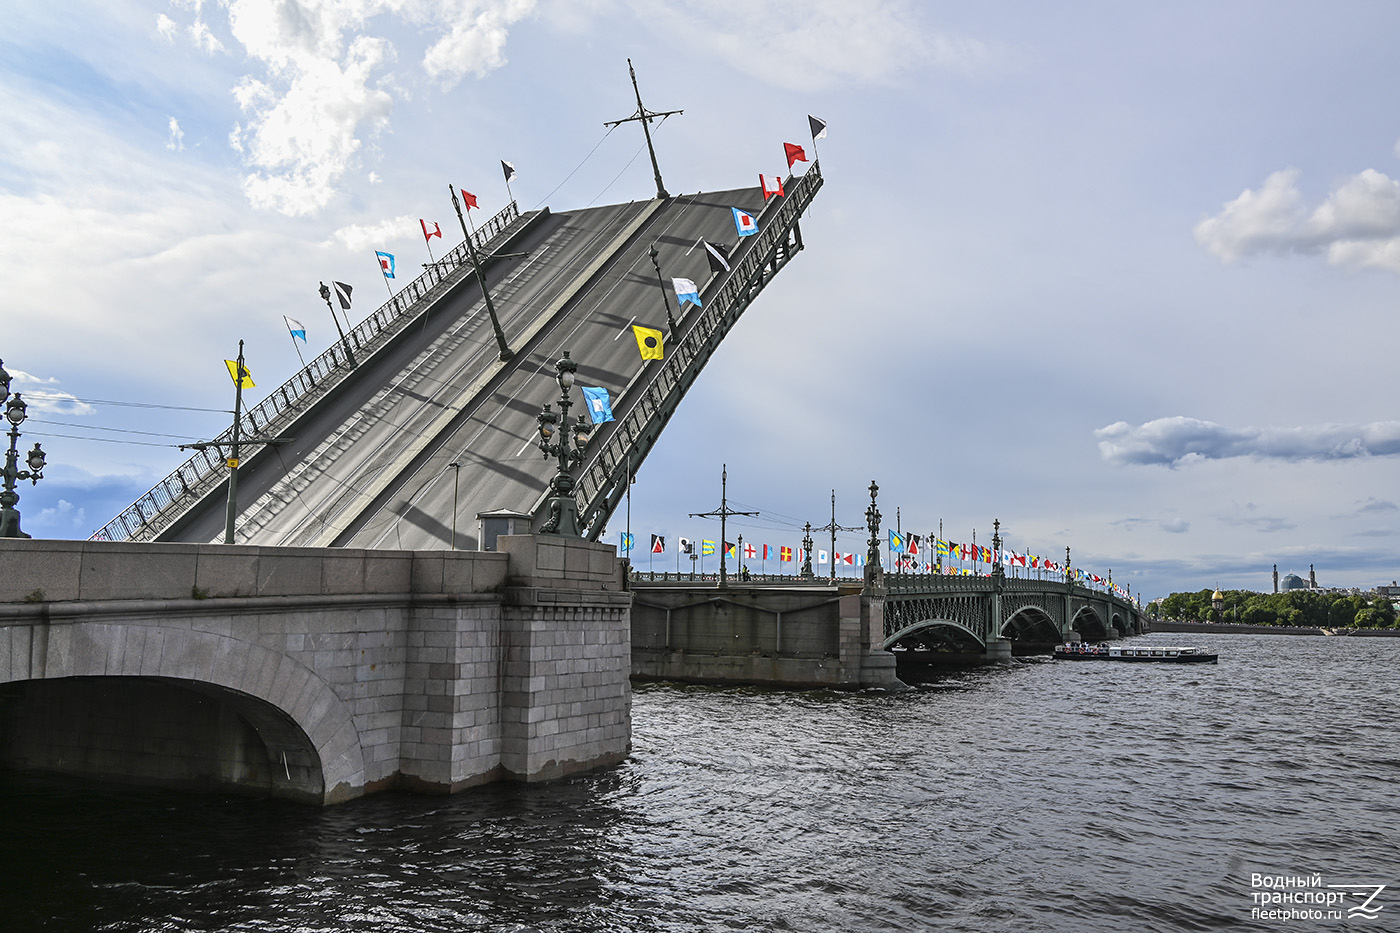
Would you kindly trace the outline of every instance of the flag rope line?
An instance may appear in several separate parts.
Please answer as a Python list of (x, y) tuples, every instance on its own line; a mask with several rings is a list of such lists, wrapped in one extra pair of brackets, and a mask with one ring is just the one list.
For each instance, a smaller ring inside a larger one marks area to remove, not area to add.
[(537, 210), (542, 206), (565, 184), (577, 173), (616, 128), (614, 124), (575, 168), (552, 190), (539, 201), (531, 210)]

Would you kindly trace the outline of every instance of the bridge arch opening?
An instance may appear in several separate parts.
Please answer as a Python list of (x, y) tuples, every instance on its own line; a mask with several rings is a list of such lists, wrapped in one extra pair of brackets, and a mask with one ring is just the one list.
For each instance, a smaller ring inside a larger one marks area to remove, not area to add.
[(1126, 636), (1130, 633), (1128, 627), (1122, 616), (1116, 612), (1112, 615), (1111, 622), (1112, 627), (1119, 633), (1120, 637)]
[(239, 792), (321, 803), (326, 795), (320, 755), (306, 733), (290, 717), (264, 700), (215, 684), (159, 677), (115, 676), (76, 676), (10, 682), (0, 686), (0, 767), (98, 778), (126, 783)]
[(1074, 616), (1071, 628), (1080, 634), (1085, 641), (1102, 641), (1108, 639), (1108, 631), (1103, 621), (1095, 611), (1089, 606), (1083, 606)]
[(925, 619), (911, 624), (887, 637), (882, 646), (883, 650), (918, 654), (960, 652), (985, 652), (985, 643), (972, 631), (959, 623), (944, 619)]
[(1018, 610), (1004, 622), (1002, 630), (1003, 636), (1018, 642), (1030, 644), (1058, 644), (1061, 640), (1059, 629), (1051, 616), (1040, 607), (1029, 606)]

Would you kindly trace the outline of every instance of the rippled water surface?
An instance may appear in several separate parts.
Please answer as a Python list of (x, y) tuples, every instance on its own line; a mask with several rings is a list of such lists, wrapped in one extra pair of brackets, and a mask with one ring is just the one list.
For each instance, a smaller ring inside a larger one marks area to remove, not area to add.
[[(600, 773), (543, 786), (496, 785), (446, 799), (384, 794), (324, 811), (240, 798), (187, 796), (0, 775), (2, 930), (494, 931), (891, 930), (1026, 931), (1400, 929), (1400, 698), (1400, 639), (1215, 636), (1207, 644), (1223, 655), (1219, 665), (1193, 666), (1028, 661), (947, 677), (906, 692), (848, 694), (644, 685), (634, 692), (634, 752), (625, 765)], [(1251, 874), (1322, 874), (1325, 882), (1388, 884), (1377, 920), (1295, 922), (1251, 920)], [(1151, 642), (1191, 642), (1189, 635), (1153, 635)]]

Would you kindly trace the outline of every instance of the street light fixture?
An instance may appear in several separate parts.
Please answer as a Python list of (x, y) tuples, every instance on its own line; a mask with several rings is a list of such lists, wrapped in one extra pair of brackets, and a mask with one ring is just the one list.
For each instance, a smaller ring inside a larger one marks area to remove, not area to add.
[(503, 362), (511, 360), (515, 353), (508, 345), (493, 303), (473, 237), (468, 233), (461, 205), (455, 189), (449, 184), (449, 189), (454, 209), (458, 216), (478, 284), (481, 290), (484, 302), (498, 347), (498, 359)]
[(877, 505), (878, 486), (873, 479), (869, 488), (871, 503), (866, 511), (867, 525), (870, 535), (868, 543), (867, 564), (865, 578), (867, 583), (877, 586), (883, 586), (883, 572), (879, 556), (880, 532), (882, 517)]
[(649, 255), (657, 275), (659, 285), (662, 291), (669, 331), (673, 340), (676, 333), (676, 322), (672, 314), (668, 292), (659, 267), (658, 252), (654, 240), (649, 251)]
[(18, 467), (18, 453), (19, 425), (27, 419), (27, 406), (18, 392), (11, 396), (9, 390), (12, 377), (3, 368), (4, 361), (0, 360), (0, 402), (5, 402), (5, 416), (11, 426), (9, 433), (10, 438), (3, 475), (3, 489), (0, 493), (0, 538), (31, 538), (20, 530), (20, 514), (15, 507), (20, 499), (15, 490), (18, 481), (29, 480), (33, 486), (42, 478), (42, 470), (46, 464), (46, 456), (37, 442), (27, 454), (26, 463), (29, 469), (21, 471)]
[(458, 484), (461, 462), (455, 461), (448, 464), (449, 467), (454, 469), (454, 504), (452, 520), (452, 526), (451, 549), (456, 550), (457, 517), (458, 509)]
[[(549, 517), (540, 528), (541, 533), (577, 537), (581, 534), (577, 503), (574, 496), (574, 480), (569, 471), (572, 466), (582, 460), (592, 429), (581, 414), (572, 425), (569, 421), (569, 409), (572, 404), (569, 393), (576, 380), (577, 365), (566, 350), (556, 363), (557, 381), (561, 391), (558, 414), (546, 402), (537, 418), (540, 436), (539, 446), (545, 457), (557, 456), (559, 468), (549, 485), (553, 495), (548, 501)], [(556, 430), (562, 435), (554, 441)]]
[(319, 286), (319, 294), (325, 302), (332, 315), (350, 366), (354, 368), (357, 364), (352, 350), (333, 307), (331, 303), (331, 289), (320, 281)]

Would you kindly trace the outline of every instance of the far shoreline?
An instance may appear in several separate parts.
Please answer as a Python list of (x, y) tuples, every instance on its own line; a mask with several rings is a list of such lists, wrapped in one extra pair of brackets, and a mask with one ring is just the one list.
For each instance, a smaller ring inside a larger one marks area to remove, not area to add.
[(1400, 637), (1400, 629), (1324, 629), (1320, 627), (1247, 624), (1241, 623), (1190, 622), (1159, 620), (1148, 620), (1148, 632), (1163, 632), (1205, 634), (1258, 634), (1357, 637)]

